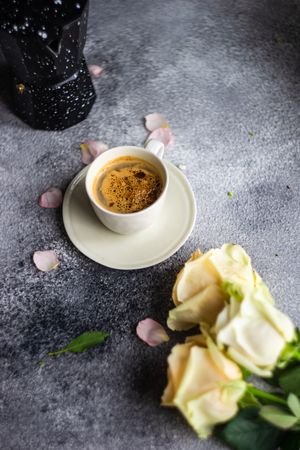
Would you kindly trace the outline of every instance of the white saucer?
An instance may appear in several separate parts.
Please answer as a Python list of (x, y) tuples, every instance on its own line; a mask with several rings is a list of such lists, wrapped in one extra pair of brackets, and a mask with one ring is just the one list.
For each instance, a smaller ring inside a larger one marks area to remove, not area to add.
[(109, 230), (99, 221), (90, 205), (85, 189), (84, 180), (87, 171), (87, 167), (79, 172), (70, 184), (64, 196), (63, 209), (63, 220), (66, 231), (71, 241), (84, 255), (98, 263), (111, 268), (126, 270), (139, 269), (155, 265), (165, 260), (176, 252), (184, 243), (191, 233), (194, 226), (196, 215), (196, 202), (190, 185), (183, 173), (168, 161), (165, 161), (169, 175), (169, 185), (165, 202), (159, 222), (155, 223), (145, 230), (129, 235), (119, 235)]

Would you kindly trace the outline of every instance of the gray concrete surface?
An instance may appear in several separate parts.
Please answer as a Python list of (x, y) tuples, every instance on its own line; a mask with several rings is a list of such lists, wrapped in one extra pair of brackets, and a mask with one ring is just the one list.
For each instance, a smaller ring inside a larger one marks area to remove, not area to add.
[[(177, 412), (160, 407), (159, 400), (166, 381), (166, 357), (172, 345), (183, 337), (173, 334), (170, 344), (155, 348), (147, 347), (135, 337), (135, 326), (140, 319), (149, 316), (163, 323), (171, 306), (170, 293), (177, 272), (190, 253), (198, 246), (204, 250), (229, 242), (237, 242), (244, 246), (252, 257), (254, 265), (268, 284), (279, 305), (300, 325), (299, 277), (300, 231), (299, 197), (300, 153), (299, 149), (300, 53), (300, 9), (297, 0), (200, 0), (114, 0), (107, 2), (94, 0), (91, 5), (88, 38), (85, 52), (88, 62), (103, 65), (106, 73), (94, 82), (98, 98), (87, 121), (63, 132), (43, 132), (30, 129), (9, 111), (8, 74), (2, 59), (0, 73), (0, 161), (1, 205), (0, 414), (0, 450), (166, 450), (223, 449), (215, 440), (200, 442)], [(186, 173), (196, 194), (199, 211), (196, 226), (190, 239), (178, 253), (158, 266), (140, 271), (122, 272), (101, 267), (80, 254), (70, 243), (63, 228), (61, 211), (43, 210), (37, 205), (38, 195), (51, 185), (65, 187), (82, 166), (78, 143), (88, 138), (101, 138), (110, 145), (141, 144), (146, 136), (141, 117), (152, 111), (163, 112), (169, 119), (176, 138), (175, 147), (166, 154), (173, 163), (186, 163)], [(81, 355), (68, 354), (56, 359), (46, 359), (46, 365), (40, 369), (38, 363), (50, 350), (58, 348), (87, 329), (101, 329), (112, 333), (106, 344)], [(39, 249), (55, 249), (62, 263), (57, 270), (47, 274), (38, 272), (32, 263), (32, 253)], [(233, 191), (233, 198), (228, 198), (227, 191)]]

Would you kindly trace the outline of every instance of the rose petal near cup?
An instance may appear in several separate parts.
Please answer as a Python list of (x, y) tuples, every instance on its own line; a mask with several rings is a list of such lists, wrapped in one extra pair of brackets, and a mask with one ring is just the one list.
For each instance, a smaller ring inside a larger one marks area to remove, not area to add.
[(58, 188), (54, 187), (50, 187), (49, 189), (40, 196), (38, 201), (39, 205), (40, 206), (44, 208), (57, 208), (62, 205), (63, 196), (62, 191)]
[(99, 140), (88, 140), (80, 144), (80, 148), (82, 155), (82, 162), (87, 165), (91, 163), (97, 157), (102, 153), (108, 149), (108, 145), (103, 142)]
[(46, 251), (38, 251), (34, 252), (33, 257), (33, 259), (34, 263), (38, 270), (45, 272), (46, 272), (50, 271), (54, 269), (59, 265), (59, 261), (57, 257), (55, 252), (53, 250), (50, 250)]
[(94, 78), (98, 78), (102, 74), (104, 69), (101, 67), (97, 65), (93, 64), (89, 64), (88, 67), (89, 72), (92, 77)]
[(169, 337), (166, 332), (164, 328), (159, 323), (154, 320), (150, 318), (146, 318), (138, 323), (136, 330), (136, 333), (139, 338), (150, 346), (156, 346), (162, 343), (169, 341)]
[(158, 128), (151, 132), (147, 139), (147, 143), (148, 142), (152, 139), (154, 139), (162, 142), (166, 148), (168, 148), (172, 146), (174, 142), (174, 136), (170, 128)]
[(145, 116), (145, 127), (151, 132), (159, 128), (168, 128), (169, 126), (167, 119), (165, 118), (163, 114), (157, 113), (153, 113)]

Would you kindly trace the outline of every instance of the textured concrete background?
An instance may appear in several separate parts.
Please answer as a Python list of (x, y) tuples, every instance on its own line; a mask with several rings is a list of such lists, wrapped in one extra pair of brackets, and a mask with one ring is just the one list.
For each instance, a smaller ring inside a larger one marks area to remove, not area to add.
[[(3, 62), (0, 69), (1, 119), (0, 159), (1, 193), (1, 289), (0, 335), (1, 339), (0, 398), (0, 450), (169, 450), (219, 449), (224, 448), (215, 441), (200, 442), (177, 412), (160, 407), (159, 400), (166, 381), (166, 357), (172, 345), (182, 337), (173, 334), (170, 344), (156, 348), (147, 347), (135, 337), (135, 325), (147, 315), (164, 323), (169, 308), (171, 288), (177, 272), (190, 253), (197, 247), (206, 250), (228, 241), (242, 244), (252, 257), (254, 265), (264, 278), (281, 307), (300, 325), (299, 278), (300, 231), (299, 202), (300, 154), (299, 150), (300, 52), (300, 9), (297, 0), (232, 1), (228, 0), (112, 0), (108, 2), (94, 0), (91, 5), (88, 37), (85, 54), (89, 63), (97, 63), (105, 67), (105, 74), (94, 82), (98, 98), (88, 120), (64, 132), (37, 132), (27, 127), (11, 113), (8, 106), (8, 75)], [(77, 144), (87, 138), (101, 138), (110, 145), (141, 144), (146, 135), (141, 118), (152, 111), (163, 112), (169, 119), (177, 139), (174, 148), (166, 154), (172, 162), (187, 164), (186, 172), (197, 197), (199, 213), (192, 237), (179, 252), (167, 261), (153, 268), (130, 272), (114, 271), (98, 265), (81, 255), (70, 243), (64, 231), (60, 211), (42, 210), (37, 204), (38, 195), (51, 185), (65, 187), (82, 166)], [(56, 359), (47, 359), (43, 369), (37, 364), (48, 352), (65, 344), (73, 337), (88, 329), (101, 329), (112, 333), (106, 344), (81, 355), (66, 354)], [(46, 274), (37, 271), (32, 263), (32, 253), (39, 249), (55, 249), (62, 263), (57, 270)], [(234, 191), (233, 199), (227, 198), (227, 191)]]

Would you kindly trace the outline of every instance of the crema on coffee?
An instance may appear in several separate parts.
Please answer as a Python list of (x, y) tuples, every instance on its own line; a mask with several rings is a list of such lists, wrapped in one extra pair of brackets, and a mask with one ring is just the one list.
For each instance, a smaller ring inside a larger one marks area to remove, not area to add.
[(162, 192), (162, 180), (157, 170), (153, 165), (146, 161), (141, 159), (129, 156), (125, 156), (114, 159), (102, 167), (98, 175), (95, 179), (93, 187), (93, 193), (94, 197), (99, 204), (110, 211), (118, 213), (133, 213), (145, 209), (155, 202)]

